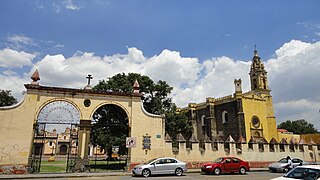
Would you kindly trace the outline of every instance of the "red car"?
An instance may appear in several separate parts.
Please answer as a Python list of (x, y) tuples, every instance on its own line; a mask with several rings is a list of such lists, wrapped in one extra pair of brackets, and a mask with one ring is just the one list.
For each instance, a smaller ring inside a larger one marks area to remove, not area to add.
[(211, 163), (206, 163), (201, 166), (201, 173), (209, 174), (213, 174), (218, 175), (222, 173), (229, 173), (238, 172), (241, 174), (246, 174), (246, 172), (250, 170), (250, 167), (248, 162), (235, 157), (221, 157), (219, 158), (218, 158)]

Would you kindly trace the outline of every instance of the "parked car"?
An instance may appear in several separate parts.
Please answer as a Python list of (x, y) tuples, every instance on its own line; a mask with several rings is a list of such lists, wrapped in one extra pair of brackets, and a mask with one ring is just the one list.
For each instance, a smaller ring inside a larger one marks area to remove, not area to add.
[(241, 174), (246, 174), (246, 172), (250, 170), (250, 167), (248, 162), (236, 157), (219, 157), (211, 163), (206, 163), (201, 166), (201, 173), (209, 174), (213, 174), (218, 175), (222, 173), (237, 172), (238, 172)]
[[(284, 173), (288, 172), (288, 160), (285, 158), (280, 159), (278, 162), (276, 162), (272, 163), (268, 165), (269, 170), (273, 172), (284, 172)], [(293, 168), (304, 164), (304, 161), (298, 158), (293, 158), (291, 159), (293, 167)]]
[(182, 174), (187, 171), (187, 167), (186, 163), (171, 157), (162, 157), (164, 158), (159, 158), (153, 159), (143, 164), (138, 165), (136, 166), (132, 169), (132, 173), (135, 177), (135, 175), (141, 176), (148, 177), (151, 175), (166, 174), (174, 174), (178, 176), (184, 175)]
[(303, 166), (299, 166), (293, 169), (286, 174), (281, 177), (271, 179), (274, 180), (290, 180), (295, 179), (312, 180), (319, 180), (320, 178), (320, 165), (307, 165)]

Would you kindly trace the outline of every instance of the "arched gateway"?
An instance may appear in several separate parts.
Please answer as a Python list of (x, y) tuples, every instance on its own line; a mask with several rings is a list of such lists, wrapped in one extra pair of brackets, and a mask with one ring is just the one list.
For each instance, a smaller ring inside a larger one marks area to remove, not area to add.
[[(139, 93), (139, 85), (137, 81), (134, 86), (134, 92), (129, 94), (110, 92), (99, 92), (91, 89), (89, 84), (83, 89), (77, 89), (43, 86), (38, 84), (39, 78), (32, 77), (34, 81), (30, 84), (25, 84), (26, 91), (25, 96), (23, 101), (16, 105), (8, 107), (0, 108), (1, 133), (0, 140), (0, 169), (19, 170), (21, 174), (27, 170), (36, 172), (39, 164), (37, 158), (44, 150), (40, 148), (41, 143), (50, 144), (57, 154), (67, 153), (71, 156), (67, 159), (70, 166), (68, 171), (82, 171), (88, 164), (89, 146), (93, 115), (98, 108), (107, 105), (115, 105), (121, 108), (127, 114), (128, 130), (128, 165), (162, 155), (158, 153), (163, 151), (165, 145), (164, 136), (164, 120), (162, 116), (149, 114), (144, 109), (141, 100), (142, 94)], [(70, 141), (67, 143), (60, 145), (42, 138), (46, 128), (50, 124), (68, 124), (70, 129), (67, 135)], [(151, 142), (151, 146), (143, 144), (146, 137)]]

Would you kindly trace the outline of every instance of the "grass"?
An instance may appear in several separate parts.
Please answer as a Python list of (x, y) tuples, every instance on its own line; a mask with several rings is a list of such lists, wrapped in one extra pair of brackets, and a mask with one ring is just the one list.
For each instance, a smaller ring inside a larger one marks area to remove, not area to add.
[(50, 162), (43, 160), (41, 163), (40, 173), (55, 173), (66, 172), (67, 162), (66, 160), (61, 160)]
[[(93, 161), (95, 160), (91, 160), (89, 161), (91, 170), (95, 172), (101, 172), (109, 170), (123, 170), (126, 165), (126, 161), (111, 161), (101, 160)], [(61, 160), (61, 159), (50, 162), (47, 160), (43, 159), (41, 162), (40, 174), (41, 173), (59, 173), (66, 172), (67, 162), (67, 160), (65, 159)]]

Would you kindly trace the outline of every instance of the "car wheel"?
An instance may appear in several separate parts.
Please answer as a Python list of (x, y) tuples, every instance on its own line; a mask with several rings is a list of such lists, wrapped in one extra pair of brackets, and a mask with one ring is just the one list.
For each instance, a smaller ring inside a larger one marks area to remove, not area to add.
[(175, 171), (175, 175), (180, 176), (183, 174), (183, 170), (181, 168), (177, 168)]
[(242, 166), (239, 170), (239, 173), (242, 174), (246, 174), (246, 169), (243, 167)]
[(221, 173), (221, 172), (220, 168), (215, 168), (214, 171), (215, 176), (216, 175), (220, 175)]
[(142, 172), (142, 176), (147, 177), (151, 176), (149, 175), (151, 174), (149, 169), (144, 169)]

